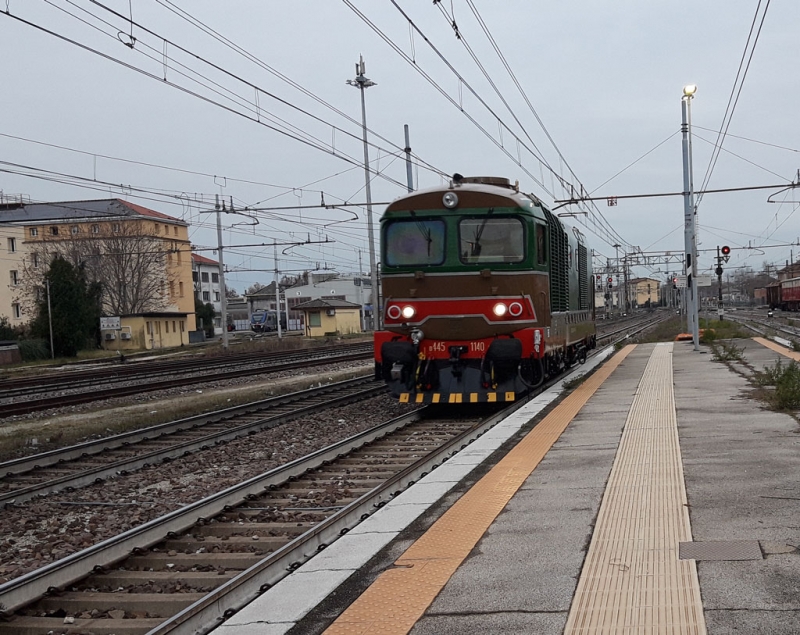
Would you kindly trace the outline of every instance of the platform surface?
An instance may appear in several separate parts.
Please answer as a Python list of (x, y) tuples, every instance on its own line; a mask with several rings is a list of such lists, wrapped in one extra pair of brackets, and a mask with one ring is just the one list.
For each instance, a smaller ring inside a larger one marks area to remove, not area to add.
[[(739, 342), (745, 361), (723, 364), (686, 343), (638, 345), (618, 353), (535, 426), (526, 424), (500, 456), (489, 445), (467, 448), (486, 463), (476, 467), (467, 456), (439, 468), (450, 470), (412, 496), (416, 486), (390, 504), (218, 629), (222, 633), (412, 633), (416, 635), (494, 633), (800, 633), (800, 436), (795, 418), (771, 411), (753, 397), (747, 375), (792, 356), (751, 339)], [(289, 597), (310, 596), (314, 601), (292, 611), (279, 604), (284, 583)]]

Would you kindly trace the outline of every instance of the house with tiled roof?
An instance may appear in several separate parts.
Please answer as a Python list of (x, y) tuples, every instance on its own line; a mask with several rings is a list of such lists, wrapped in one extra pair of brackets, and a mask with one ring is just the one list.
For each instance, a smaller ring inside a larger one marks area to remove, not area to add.
[[(188, 222), (118, 198), (40, 203), (17, 202), (0, 204), (0, 275), (10, 282), (6, 285), (0, 280), (0, 316), (7, 316), (13, 327), (23, 325), (33, 319), (37, 291), (52, 259), (58, 256), (84, 268), (88, 279), (102, 283), (103, 313), (108, 316), (149, 314), (148, 331), (138, 339), (146, 348), (160, 347), (165, 329), (178, 331), (168, 340), (188, 344), (190, 332), (195, 330), (194, 296), (192, 282), (191, 246), (188, 235)], [(105, 334), (116, 349), (130, 347), (134, 338), (127, 337), (120, 343), (120, 333)], [(160, 313), (169, 314), (170, 321), (158, 335), (159, 322), (151, 317)]]
[(213, 305), (215, 312), (215, 329), (221, 332), (221, 289), (219, 275), (219, 262), (196, 253), (192, 253), (192, 279), (195, 298), (204, 304), (209, 303)]

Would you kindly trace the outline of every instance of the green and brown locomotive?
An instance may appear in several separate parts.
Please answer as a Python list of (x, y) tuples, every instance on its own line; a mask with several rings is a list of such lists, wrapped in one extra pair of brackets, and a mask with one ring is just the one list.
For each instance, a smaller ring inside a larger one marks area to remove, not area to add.
[(385, 327), (374, 335), (376, 373), (400, 400), (421, 403), (456, 403), (512, 401), (585, 358), (596, 342), (591, 258), (582, 233), (565, 225), (533, 195), (522, 193), (505, 178), (454, 176), (448, 185), (412, 192), (390, 203), (381, 220), (381, 268)]

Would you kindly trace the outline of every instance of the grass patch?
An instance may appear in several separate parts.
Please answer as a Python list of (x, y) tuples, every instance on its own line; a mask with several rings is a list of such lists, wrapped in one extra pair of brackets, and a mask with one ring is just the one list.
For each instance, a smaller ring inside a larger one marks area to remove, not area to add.
[(728, 362), (729, 361), (742, 361), (743, 359), (744, 348), (736, 346), (734, 343), (721, 341), (721, 342), (711, 344), (711, 348), (714, 361)]
[(706, 329), (706, 333), (712, 331), (709, 342), (719, 339), (746, 339), (752, 336), (738, 323), (728, 320), (713, 320), (705, 318), (700, 318), (699, 323), (701, 329)]
[(766, 397), (768, 402), (777, 410), (797, 410), (800, 406), (800, 366), (793, 360), (784, 366), (780, 360), (772, 367), (765, 367), (763, 372), (757, 372), (754, 377), (754, 381), (761, 386), (771, 386), (775, 389), (767, 393)]

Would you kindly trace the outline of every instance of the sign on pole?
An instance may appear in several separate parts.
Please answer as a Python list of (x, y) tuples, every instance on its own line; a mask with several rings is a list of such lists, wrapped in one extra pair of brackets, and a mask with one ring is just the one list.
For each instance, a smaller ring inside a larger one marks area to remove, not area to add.
[(698, 287), (710, 287), (712, 284), (712, 275), (697, 275), (696, 278)]

